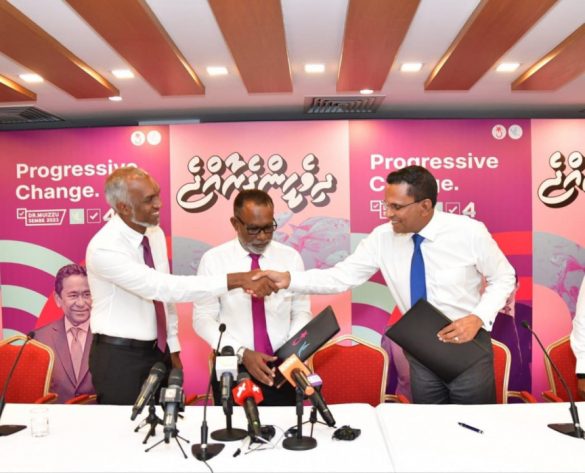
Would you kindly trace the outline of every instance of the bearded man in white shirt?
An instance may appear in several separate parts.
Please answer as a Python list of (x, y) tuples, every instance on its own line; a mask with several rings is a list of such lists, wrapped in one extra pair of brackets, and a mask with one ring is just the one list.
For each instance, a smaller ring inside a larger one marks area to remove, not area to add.
[[(493, 357), (489, 333), (496, 315), (514, 288), (515, 272), (483, 224), (468, 217), (435, 211), (438, 190), (436, 179), (428, 170), (419, 166), (410, 166), (388, 174), (384, 202), (390, 225), (383, 224), (373, 230), (358, 246), (353, 254), (332, 268), (302, 272), (286, 272), (266, 271), (254, 277), (268, 276), (278, 287), (301, 293), (338, 293), (366, 282), (376, 271), (380, 270), (393, 297), (403, 314), (419, 299), (413, 296), (421, 289), (419, 283), (413, 283), (411, 272), (417, 252), (424, 262), (422, 266), (424, 297), (454, 321), (436, 334), (445, 343), (467, 344), (474, 338), (487, 349), (483, 358), (448, 384), (406, 353), (410, 366), (411, 391), (414, 403), (440, 404), (444, 403), (479, 404), (496, 402)], [(482, 275), (486, 278), (487, 284), (484, 294), (480, 294)], [(481, 326), (487, 330), (478, 333)]]
[(572, 331), (570, 335), (570, 344), (576, 358), (576, 365), (577, 387), (578, 393), (581, 400), (585, 400), (585, 277), (581, 284), (578, 297)]
[[(247, 371), (262, 389), (264, 397), (263, 405), (295, 405), (295, 390), (287, 383), (278, 389), (273, 384), (275, 369), (271, 364), (277, 359), (273, 353), (311, 319), (309, 296), (282, 291), (260, 299), (253, 298), (242, 290), (234, 290), (227, 294), (199, 298), (194, 305), (194, 329), (212, 348), (217, 345), (219, 334), (218, 329), (219, 323), (226, 323), (226, 330), (222, 339), (222, 346), (231, 346), (238, 356), (241, 370)], [(272, 240), (273, 234), (277, 227), (274, 217), (274, 207), (272, 199), (266, 192), (259, 190), (243, 190), (236, 196), (230, 221), (236, 233), (236, 238), (210, 250), (203, 255), (198, 268), (198, 275), (209, 276), (231, 272), (247, 271), (256, 268), (273, 268), (282, 271), (304, 271), (304, 266), (300, 254), (292, 248)], [(219, 385), (213, 375), (214, 398), (219, 405)]]
[[(90, 241), (86, 255), (88, 280), (93, 300), (90, 322), (93, 338), (89, 363), (98, 403), (129, 405), (135, 402), (145, 379), (156, 362), (162, 361), (169, 367), (181, 368), (177, 313), (172, 302), (190, 302), (203, 295), (218, 295), (234, 288), (251, 287), (250, 273), (222, 274), (207, 277), (170, 275), (165, 235), (159, 226), (161, 202), (159, 185), (146, 171), (133, 167), (125, 167), (116, 170), (106, 179), (105, 192), (106, 199), (116, 214)], [(265, 285), (259, 288), (261, 295), (269, 294), (274, 287)]]

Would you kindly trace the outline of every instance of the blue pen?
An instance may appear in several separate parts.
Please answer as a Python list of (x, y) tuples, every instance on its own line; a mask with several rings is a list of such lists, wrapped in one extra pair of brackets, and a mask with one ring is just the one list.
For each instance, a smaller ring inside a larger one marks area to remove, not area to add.
[(458, 422), (458, 425), (462, 427), (473, 431), (477, 433), (482, 434), (484, 433), (484, 431), (480, 429), (464, 423), (462, 422)]

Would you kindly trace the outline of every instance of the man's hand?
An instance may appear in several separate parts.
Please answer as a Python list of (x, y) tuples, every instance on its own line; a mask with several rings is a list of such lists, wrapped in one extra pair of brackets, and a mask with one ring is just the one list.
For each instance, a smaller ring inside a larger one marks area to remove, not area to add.
[(469, 342), (474, 338), (484, 322), (479, 317), (473, 314), (470, 314), (453, 322), (441, 330), (437, 335), (440, 341), (448, 343), (456, 343), (456, 344)]
[(172, 368), (177, 368), (182, 369), (183, 367), (180, 357), (180, 352), (175, 352), (170, 354), (171, 360)]
[(259, 270), (254, 270), (246, 273), (234, 273), (228, 274), (228, 289), (241, 288), (247, 293), (257, 297), (262, 298), (267, 296), (274, 292), (277, 292), (279, 289), (275, 283), (271, 279), (267, 278), (255, 277), (263, 272)]
[(289, 287), (291, 278), (289, 272), (281, 272), (269, 270), (263, 270), (265, 271), (260, 271), (254, 274), (252, 280), (260, 280), (260, 278), (265, 278), (271, 280), (275, 285), (279, 289), (285, 289)]
[(244, 349), (243, 358), (242, 362), (249, 374), (259, 381), (267, 385), (272, 386), (273, 384), (273, 379), (275, 375), (275, 368), (270, 368), (266, 362), (278, 360), (276, 356), (272, 356), (259, 352), (247, 349)]
[(585, 400), (585, 379), (577, 379), (577, 388), (579, 396), (581, 400)]

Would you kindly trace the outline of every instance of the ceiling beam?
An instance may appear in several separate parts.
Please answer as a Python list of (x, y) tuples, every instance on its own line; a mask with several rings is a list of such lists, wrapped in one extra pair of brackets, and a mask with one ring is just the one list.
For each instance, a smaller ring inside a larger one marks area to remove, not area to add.
[(363, 89), (371, 89), (375, 91), (382, 89), (400, 46), (402, 43), (417, 10), (420, 0), (350, 0), (346, 20), (342, 52), (337, 83), (337, 92), (356, 91)]
[(0, 0), (0, 51), (29, 70), (40, 75), (46, 80), (76, 98), (105, 98), (119, 94), (118, 90), (102, 76), (13, 6), (5, 0)]
[(284, 24), (280, 0), (209, 0), (210, 6), (233, 58), (237, 66), (244, 85), (249, 93), (261, 93), (292, 92), (292, 83), (285, 38)]
[(144, 0), (100, 0), (96, 1), (78, 0), (65, 0), (69, 5), (116, 51), (162, 96), (203, 95), (206, 89), (195, 72)]
[(425, 90), (468, 90), (534, 25), (558, 0), (482, 0), (446, 52), (432, 71), (425, 84)]
[(13, 102), (36, 101), (37, 95), (33, 92), (27, 89), (8, 78), (0, 75), (0, 102)]
[(514, 81), (511, 86), (512, 90), (547, 91), (551, 91), (556, 90), (578, 77), (585, 71), (585, 24), (583, 24), (562, 42), (533, 65), (523, 74)]

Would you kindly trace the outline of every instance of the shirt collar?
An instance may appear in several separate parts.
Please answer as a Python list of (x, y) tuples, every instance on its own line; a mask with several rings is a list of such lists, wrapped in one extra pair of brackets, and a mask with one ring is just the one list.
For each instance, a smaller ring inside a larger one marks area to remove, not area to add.
[(134, 247), (138, 248), (141, 246), (142, 242), (144, 236), (148, 236), (152, 229), (148, 227), (146, 228), (146, 232), (143, 234), (136, 231), (126, 224), (117, 213), (112, 219), (118, 227), (121, 233)]
[(64, 320), (65, 332), (68, 333), (72, 327), (77, 327), (86, 333), (89, 329), (89, 319), (85, 322), (76, 326), (75, 326), (70, 322), (68, 318), (64, 316)]
[(442, 212), (435, 209), (432, 217), (425, 227), (418, 232), (419, 235), (423, 236), (426, 240), (433, 241), (436, 239), (440, 229), (442, 220)]
[[(240, 243), (237, 237), (233, 240), (233, 242), (235, 255), (239, 258), (250, 260), (249, 256), (250, 252), (244, 249)], [(260, 256), (260, 260), (267, 256), (271, 251), (272, 245), (272, 241), (267, 247), (265, 251)]]

